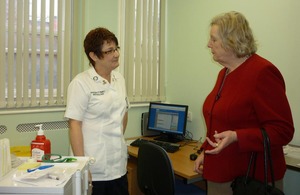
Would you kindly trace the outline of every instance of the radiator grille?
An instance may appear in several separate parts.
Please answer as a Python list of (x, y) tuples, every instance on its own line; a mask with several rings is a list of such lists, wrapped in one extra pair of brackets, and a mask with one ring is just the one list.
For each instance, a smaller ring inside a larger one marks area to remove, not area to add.
[(0, 125), (0, 134), (4, 134), (7, 130), (7, 127), (3, 125)]
[(16, 128), (17, 131), (20, 132), (28, 132), (37, 131), (38, 129), (39, 128), (35, 127), (36, 125), (43, 124), (43, 130), (54, 130), (67, 129), (68, 127), (68, 121), (54, 121), (52, 122), (47, 122), (31, 123), (19, 124)]

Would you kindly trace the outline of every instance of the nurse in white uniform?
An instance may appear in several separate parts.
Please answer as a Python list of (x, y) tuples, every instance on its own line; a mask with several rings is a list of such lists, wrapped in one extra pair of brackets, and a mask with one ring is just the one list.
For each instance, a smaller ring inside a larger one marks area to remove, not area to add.
[(118, 41), (115, 35), (105, 28), (97, 28), (90, 31), (86, 36), (84, 42), (85, 52), (89, 60), (91, 68), (77, 75), (71, 82), (68, 89), (67, 108), (64, 116), (69, 119), (70, 139), (72, 150), (75, 156), (87, 156), (92, 157), (96, 160), (90, 167), (90, 180), (93, 186), (93, 194), (97, 194), (128, 195), (127, 166), (127, 147), (123, 135), (125, 131), (127, 123), (127, 111), (129, 107), (126, 91), (124, 78), (120, 73), (114, 70), (119, 66), (119, 52)]

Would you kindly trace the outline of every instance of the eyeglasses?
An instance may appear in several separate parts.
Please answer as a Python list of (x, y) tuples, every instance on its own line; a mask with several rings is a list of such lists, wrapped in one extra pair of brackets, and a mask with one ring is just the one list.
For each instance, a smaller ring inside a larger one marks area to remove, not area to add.
[(115, 53), (116, 51), (119, 52), (120, 48), (121, 47), (117, 47), (115, 48), (107, 51), (103, 51), (101, 52), (107, 55), (109, 55)]
[(53, 163), (57, 163), (70, 162), (74, 162), (78, 160), (75, 158), (61, 158), (63, 157), (59, 154), (46, 154), (42, 156), (42, 162)]

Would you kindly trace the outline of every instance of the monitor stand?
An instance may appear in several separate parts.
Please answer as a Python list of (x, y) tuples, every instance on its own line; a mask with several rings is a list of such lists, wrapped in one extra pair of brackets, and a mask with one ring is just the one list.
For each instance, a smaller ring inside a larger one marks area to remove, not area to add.
[(166, 134), (161, 134), (161, 135), (155, 138), (154, 139), (154, 140), (166, 142), (175, 143), (185, 140), (182, 138), (184, 137), (180, 135)]

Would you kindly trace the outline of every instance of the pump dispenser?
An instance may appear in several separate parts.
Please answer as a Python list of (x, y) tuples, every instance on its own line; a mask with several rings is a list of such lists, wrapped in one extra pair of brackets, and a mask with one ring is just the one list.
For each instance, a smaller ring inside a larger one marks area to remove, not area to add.
[(42, 128), (42, 124), (41, 124), (34, 126), (39, 128), (36, 138), (36, 139), (31, 142), (31, 152), (32, 158), (38, 160), (36, 161), (41, 162), (44, 154), (50, 154), (51, 152), (51, 144), (50, 140), (45, 138), (44, 132)]

